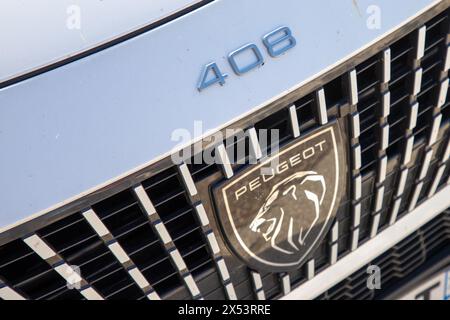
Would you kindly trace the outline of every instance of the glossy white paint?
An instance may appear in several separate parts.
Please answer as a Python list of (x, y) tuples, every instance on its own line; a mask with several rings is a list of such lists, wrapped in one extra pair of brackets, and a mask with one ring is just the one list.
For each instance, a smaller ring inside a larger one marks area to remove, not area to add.
[[(149, 1), (135, 0), (127, 0), (125, 5), (124, 0), (1, 0), (0, 5), (0, 39), (0, 82), (69, 57), (104, 43), (159, 20), (200, 1), (198, 0), (153, 0)], [(80, 25), (78, 30), (76, 21), (79, 17)]]
[[(270, 1), (247, 0), (237, 1), (219, 0), (163, 26), (103, 51), (14, 85), (0, 90), (0, 144), (2, 154), (0, 158), (0, 226), (8, 227), (71, 201), (150, 163), (169, 153), (180, 142), (170, 140), (173, 129), (184, 128), (193, 131), (194, 120), (202, 120), (204, 128), (214, 131), (259, 108), (302, 85), (334, 65), (350, 57), (434, 4), (435, 0), (373, 0), (345, 1), (325, 0), (305, 2), (294, 0)], [(263, 49), (261, 36), (282, 25), (289, 26), (297, 39), (297, 46), (279, 58), (270, 58), (264, 50), (265, 65), (239, 77), (234, 75), (226, 59), (228, 53), (248, 42), (254, 42)], [(196, 89), (201, 67), (214, 60), (230, 75), (223, 87), (216, 85), (200, 93)], [(382, 12), (381, 29), (368, 29), (366, 23), (368, 16), (365, 9), (372, 5), (378, 5)], [(20, 43), (32, 42), (34, 47), (40, 47), (53, 41), (40, 36), (40, 42), (36, 42), (36, 34), (23, 35)], [(35, 55), (35, 49), (20, 55), (15, 51), (5, 51), (1, 54), (10, 61), (23, 59), (23, 55)], [(42, 29), (40, 35), (46, 35), (46, 29)]]

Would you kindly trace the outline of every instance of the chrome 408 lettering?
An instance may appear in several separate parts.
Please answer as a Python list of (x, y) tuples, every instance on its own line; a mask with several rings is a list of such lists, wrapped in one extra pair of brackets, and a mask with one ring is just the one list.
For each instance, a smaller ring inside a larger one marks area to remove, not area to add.
[[(264, 59), (261, 51), (255, 43), (249, 43), (228, 54), (228, 61), (232, 69), (236, 75), (240, 76), (264, 64)], [(262, 42), (266, 49), (270, 57), (275, 58), (296, 46), (296, 40), (291, 31), (288, 27), (280, 27), (272, 31), (262, 37)], [(197, 88), (200, 92), (201, 91), (215, 84), (224, 85), (228, 76), (227, 74), (222, 72), (215, 61), (204, 66)], [(240, 63), (237, 57), (247, 51), (252, 53), (255, 59), (250, 63)]]

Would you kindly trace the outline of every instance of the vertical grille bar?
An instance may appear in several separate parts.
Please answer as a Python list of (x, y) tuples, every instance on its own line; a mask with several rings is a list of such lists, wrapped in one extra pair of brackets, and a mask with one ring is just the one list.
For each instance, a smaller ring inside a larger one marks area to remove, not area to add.
[(409, 117), (409, 122), (405, 132), (406, 142), (401, 167), (401, 173), (398, 181), (397, 188), (390, 214), (390, 226), (396, 222), (402, 200), (403, 192), (404, 191), (409, 170), (409, 164), (411, 159), (414, 143), (414, 135), (413, 130), (416, 126), (417, 122), (418, 105), (417, 96), (420, 92), (421, 87), (422, 75), (421, 60), (424, 56), (426, 32), (426, 26), (421, 26), (417, 32), (417, 40), (415, 44), (415, 54), (412, 58), (411, 65), (413, 69), (413, 83), (411, 93), (409, 97), (410, 110)]
[(332, 265), (336, 263), (338, 258), (338, 244), (339, 226), (339, 222), (337, 221), (336, 220), (331, 230), (331, 234), (330, 253), (330, 264)]
[(262, 282), (261, 276), (258, 272), (254, 271), (250, 271), (252, 282), (253, 288), (257, 299), (260, 300), (265, 300), (266, 298)]
[[(351, 248), (351, 250), (355, 250), (358, 246), (359, 240), (359, 233), (361, 213), (361, 196), (362, 182), (360, 170), (361, 168), (361, 147), (359, 141), (361, 131), (360, 124), (360, 118), (359, 113), (357, 110), (358, 97), (357, 74), (355, 68), (348, 73), (348, 84), (349, 92), (348, 92), (350, 107), (350, 129), (351, 127), (350, 145), (352, 157), (352, 191), (353, 195), (352, 202)], [(332, 261), (335, 261), (335, 257), (332, 257)], [(337, 251), (336, 253), (336, 260), (337, 258)], [(337, 242), (336, 244), (335, 243), (337, 249)]]
[(295, 104), (289, 108), (289, 113), (291, 126), (293, 137), (296, 138), (300, 136), (300, 130), (297, 112)]
[(315, 275), (315, 261), (314, 259), (310, 259), (307, 263), (306, 266), (306, 270), (307, 280), (311, 280)]
[(441, 180), (447, 165), (447, 161), (449, 160), (450, 156), (450, 135), (448, 138), (446, 147), (442, 156), (439, 163), (437, 172), (431, 186), (429, 190), (428, 195), (429, 198), (433, 196), (436, 192)]
[[(448, 42), (449, 40), (447, 36), (445, 45), (446, 47), (444, 55), (444, 60), (441, 64), (442, 67), (439, 76), (439, 81), (440, 81), (437, 92), (437, 96), (435, 99), (435, 105), (433, 111), (433, 118), (432, 125), (425, 149), (425, 155), (423, 159), (419, 176), (414, 189), (413, 196), (412, 196), (408, 207), (408, 211), (412, 211), (416, 206), (423, 188), (425, 181), (424, 181), (428, 173), (433, 155), (433, 146), (436, 142), (442, 119), (441, 107), (442, 107), (447, 99), (448, 88), (449, 84), (448, 71), (448, 62), (445, 61), (449, 51)], [(446, 160), (449, 149), (448, 147), (444, 152), (438, 167), (435, 178), (427, 195), (431, 195), (435, 193), (445, 168), (444, 164)], [(447, 22), (447, 29), (450, 26)]]
[[(221, 253), (220, 247), (219, 247), (215, 233), (210, 225), (208, 217), (204, 207), (201, 202), (194, 203), (194, 209), (201, 225), (201, 229), (214, 260), (216, 268), (219, 274), (228, 299), (232, 300), (236, 300), (237, 298), (233, 284), (225, 261)], [(198, 194), (197, 189), (193, 181), (191, 174), (187, 165), (183, 163), (177, 168), (181, 174), (181, 177), (185, 185), (191, 185), (188, 189), (191, 197), (191, 202), (195, 201), (192, 197)]]
[(391, 78), (391, 51), (389, 47), (381, 53), (381, 82), (380, 87), (381, 105), (378, 116), (379, 118), (379, 137), (378, 160), (377, 178), (376, 179), (374, 208), (373, 209), (370, 236), (371, 238), (375, 237), (378, 232), (383, 205), (384, 198), (386, 189), (385, 185), (387, 166), (387, 149), (389, 145), (389, 131), (390, 129), (388, 121), (388, 116), (390, 115), (391, 103), (389, 87), (389, 82)]
[(31, 249), (51, 266), (60, 276), (66, 280), (68, 284), (80, 283), (79, 290), (77, 285), (76, 287), (81, 294), (88, 300), (103, 300), (103, 297), (84, 279), (69, 265), (51, 248), (47, 244), (47, 243), (36, 234), (34, 234), (22, 240), (31, 248)]
[(0, 298), (4, 300), (26, 300), (25, 297), (24, 297), (12, 288), (10, 287), (0, 279)]
[(180, 277), (184, 282), (191, 295), (195, 299), (202, 299), (201, 294), (189, 270), (188, 269), (184, 260), (180, 254), (166, 228), (154, 207), (150, 199), (144, 189), (142, 185), (137, 185), (133, 190), (141, 207), (147, 215), (150, 222), (160, 240), (163, 244), (179, 274)]
[(159, 296), (152, 287), (145, 277), (112, 234), (99, 218), (93, 209), (89, 209), (83, 212), (84, 217), (111, 252), (146, 296), (149, 300), (160, 300)]
[(322, 125), (326, 124), (328, 121), (327, 109), (324, 90), (323, 88), (316, 92), (317, 112), (319, 123)]
[(286, 273), (278, 275), (280, 276), (280, 278), (283, 295), (286, 295), (291, 292), (291, 283), (289, 274)]
[(226, 178), (229, 179), (234, 175), (233, 169), (232, 169), (230, 160), (226, 151), (226, 149), (223, 143), (216, 147), (216, 154), (220, 164), (222, 168), (223, 173)]

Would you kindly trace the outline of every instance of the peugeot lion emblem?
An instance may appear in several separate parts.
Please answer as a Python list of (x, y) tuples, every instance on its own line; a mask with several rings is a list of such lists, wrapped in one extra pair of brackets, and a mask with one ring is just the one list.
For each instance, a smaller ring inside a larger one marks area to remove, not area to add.
[(342, 141), (339, 124), (335, 122), (296, 140), (284, 147), (275, 155), (245, 169), (230, 180), (213, 188), (217, 216), (224, 236), (231, 250), (253, 269), (277, 272), (296, 269), (312, 256), (316, 247), (322, 242), (335, 218), (342, 194), (345, 194), (346, 184), (346, 156)]

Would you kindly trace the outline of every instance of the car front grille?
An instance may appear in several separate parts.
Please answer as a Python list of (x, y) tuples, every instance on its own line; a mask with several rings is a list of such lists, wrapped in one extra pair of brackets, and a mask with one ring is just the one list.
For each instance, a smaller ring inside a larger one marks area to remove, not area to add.
[[(380, 256), (375, 258), (370, 264), (365, 267), (360, 269), (322, 294), (318, 299), (323, 300), (348, 300), (353, 299), (362, 300), (375, 299), (379, 297), (384, 293), (389, 292), (389, 289), (394, 287), (397, 282), (418, 270), (424, 263), (443, 251), (447, 252), (447, 257), (450, 252), (449, 248), (450, 242), (450, 210), (447, 210), (438, 216), (421, 228)], [(367, 280), (368, 276), (367, 269), (371, 265), (378, 266), (381, 271), (381, 277), (382, 288), (379, 290), (370, 290), (367, 286)]]
[[(447, 9), (410, 32), (399, 34), (380, 51), (365, 54), (364, 59), (355, 65), (347, 63), (345, 72), (316, 81), (319, 85), (308, 91), (302, 88), (246, 121), (244, 128), (278, 129), (281, 146), (294, 140), (289, 109), (294, 106), (301, 134), (320, 128), (316, 95), (318, 90), (324, 90), (328, 120), (340, 122), (348, 142), (349, 164), (349, 190), (340, 205), (333, 229), (339, 237), (327, 236), (304, 267), (289, 273), (258, 273), (248, 268), (228, 250), (216, 222), (209, 189), (226, 178), (219, 165), (202, 164), (175, 166), (167, 161), (154, 165), (110, 188), (102, 195), (91, 195), (33, 224), (18, 236), (12, 232), (0, 247), (0, 289), (27, 299), (85, 299), (100, 297), (107, 299), (143, 299), (147, 298), (178, 299), (234, 299), (277, 298), (307, 281), (309, 271), (320, 272), (398, 220), (447, 185), (450, 179), (449, 149), (450, 123), (450, 97), (447, 93), (449, 54), (449, 13)], [(386, 272), (390, 286), (414, 270), (449, 241), (449, 213), (446, 212), (375, 260)], [(322, 299), (376, 298), (378, 293), (365, 291), (363, 280), (365, 270), (361, 270), (321, 295)], [(71, 290), (66, 285), (74, 267), (78, 267), (82, 278), (81, 286)], [(247, 168), (249, 164), (235, 164), (232, 168), (235, 172)], [(236, 147), (238, 141), (225, 144), (228, 151)], [(262, 286), (256, 285), (260, 277)]]

